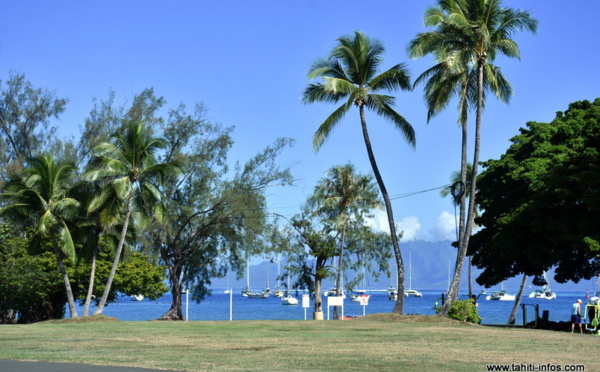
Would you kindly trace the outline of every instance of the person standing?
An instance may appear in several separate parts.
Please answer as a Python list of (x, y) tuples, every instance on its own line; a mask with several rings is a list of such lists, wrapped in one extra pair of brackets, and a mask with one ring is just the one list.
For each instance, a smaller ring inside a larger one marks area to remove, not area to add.
[(584, 333), (582, 332), (581, 315), (581, 305), (582, 301), (579, 299), (572, 305), (571, 320), (571, 333), (573, 333), (574, 332), (575, 324), (577, 324), (579, 328), (580, 333)]

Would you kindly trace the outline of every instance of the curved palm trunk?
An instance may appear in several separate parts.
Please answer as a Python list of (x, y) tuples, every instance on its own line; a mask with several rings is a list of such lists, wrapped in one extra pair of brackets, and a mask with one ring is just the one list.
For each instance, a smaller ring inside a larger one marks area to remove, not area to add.
[[(447, 299), (438, 315), (442, 316), (446, 316), (452, 303), (458, 299), (458, 295), (460, 283), (460, 278), (468, 246), (469, 241), (472, 231), (475, 208), (476, 190), (476, 181), (478, 169), (480, 146), (480, 134), (483, 105), (483, 66), (485, 59), (479, 61), (478, 66), (478, 94), (476, 120), (474, 154), (472, 169), (472, 175), (470, 189), (470, 193), (466, 223), (465, 228), (461, 233), (459, 241), (459, 246), (453, 279), (449, 290)], [(461, 168), (461, 178), (463, 171)], [(466, 165), (464, 170), (466, 173)]]
[(522, 299), (523, 294), (526, 281), (528, 277), (527, 275), (523, 275), (523, 277), (518, 294), (516, 299), (507, 324), (509, 325), (513, 325), (515, 324), (516, 316), (517, 311)]
[[(343, 258), (345, 239), (345, 226), (343, 226), (342, 231), (340, 245), (338, 265), (338, 270), (336, 280), (336, 296), (342, 296), (342, 290), (341, 285), (342, 287), (343, 267)], [(334, 316), (333, 314), (334, 319), (339, 319), (339, 311), (338, 306), (334, 306)]]
[(397, 280), (398, 296), (392, 313), (403, 314), (404, 296), (404, 268), (394, 221), (393, 212), (391, 202), (376, 162), (373, 152), (367, 128), (366, 120), (364, 112), (364, 106), (360, 105), (359, 107), (363, 136), (369, 159), (376, 179), (383, 197), (385, 205), (393, 246), (397, 269), (398, 276)]
[(99, 303), (93, 314), (101, 314), (103, 310), (110, 292), (111, 288), (123, 248), (130, 218), (131, 216), (133, 205), (133, 193), (130, 193), (128, 200), (127, 209), (122, 230), (121, 233), (119, 242), (111, 270), (105, 286), (105, 288)]
[(90, 282), (89, 284), (83, 311), (83, 315), (84, 317), (88, 316), (90, 303), (92, 298), (95, 278), (96, 265), (98, 249), (98, 246), (96, 245), (93, 250), (91, 266), (90, 273)]
[(62, 256), (57, 243), (55, 237), (52, 237), (53, 243), (53, 247), (55, 255), (56, 255), (57, 261), (65, 286), (70, 313), (71, 318), (77, 318), (78, 315), (73, 294), (68, 275), (62, 259)]

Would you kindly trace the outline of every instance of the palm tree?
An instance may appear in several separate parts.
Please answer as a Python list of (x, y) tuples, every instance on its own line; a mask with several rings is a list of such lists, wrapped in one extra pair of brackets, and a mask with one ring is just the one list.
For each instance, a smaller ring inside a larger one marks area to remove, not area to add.
[[(398, 291), (404, 291), (404, 269), (390, 199), (374, 156), (366, 122), (365, 107), (390, 120), (400, 131), (411, 146), (415, 146), (415, 135), (414, 130), (404, 117), (394, 110), (394, 97), (376, 93), (381, 91), (411, 90), (410, 78), (404, 64), (399, 64), (377, 75), (378, 69), (381, 65), (384, 48), (380, 42), (370, 39), (363, 33), (356, 31), (353, 36), (345, 36), (338, 39), (338, 44), (327, 59), (319, 59), (312, 65), (308, 76), (310, 80), (321, 77), (323, 82), (309, 84), (303, 94), (303, 102), (307, 104), (317, 102), (343, 102), (319, 127), (313, 138), (313, 150), (318, 151), (331, 132), (353, 105), (358, 107), (363, 136), (371, 166), (384, 200), (398, 271)], [(404, 297), (399, 295), (393, 313), (403, 313)]]
[[(96, 267), (98, 255), (102, 246), (111, 248), (115, 251), (118, 244), (119, 237), (116, 231), (122, 221), (121, 217), (122, 207), (122, 201), (115, 197), (111, 198), (106, 198), (104, 204), (98, 208), (98, 198), (104, 192), (99, 183), (80, 182), (73, 189), (73, 193), (83, 206), (78, 217), (75, 235), (77, 237), (76, 241), (81, 248), (78, 256), (90, 261), (90, 271), (88, 288), (84, 303), (83, 312), (83, 317), (88, 316), (94, 290)], [(89, 213), (87, 208), (92, 202), (96, 203), (96, 211)]]
[(103, 187), (103, 191), (88, 207), (88, 212), (94, 212), (105, 206), (112, 200), (117, 200), (124, 203), (123, 218), (123, 224), (112, 267), (103, 293), (94, 314), (102, 313), (113, 281), (123, 248), (129, 224), (134, 210), (143, 213), (154, 213), (160, 217), (161, 195), (156, 185), (168, 176), (173, 176), (179, 173), (179, 167), (177, 162), (158, 163), (156, 159), (159, 151), (165, 147), (165, 143), (162, 139), (154, 137), (153, 133), (150, 127), (139, 121), (131, 121), (126, 127), (123, 133), (117, 132), (112, 136), (116, 143), (103, 143), (96, 146), (92, 169), (85, 173), (84, 179), (93, 182), (99, 182)]
[(346, 232), (351, 219), (360, 222), (364, 220), (364, 216), (372, 209), (381, 207), (381, 203), (371, 177), (357, 174), (352, 164), (332, 167), (327, 173), (327, 177), (321, 179), (308, 203), (315, 210), (315, 214), (323, 216), (329, 220), (340, 233), (340, 241), (336, 285), (336, 296), (340, 296), (342, 290), (343, 260)]
[(27, 168), (23, 170), (22, 175), (14, 175), (6, 184), (2, 196), (8, 203), (0, 212), (1, 214), (27, 225), (34, 227), (37, 239), (33, 239), (32, 243), (38, 248), (45, 242), (49, 241), (55, 254), (64, 283), (71, 317), (74, 318), (78, 316), (72, 289), (64, 260), (75, 261), (75, 246), (71, 233), (70, 222), (78, 215), (79, 201), (69, 196), (69, 188), (72, 183), (72, 177), (76, 169), (73, 165), (60, 162), (56, 163), (52, 155), (40, 155), (29, 160)]
[[(457, 205), (461, 207), (461, 218), (456, 230), (457, 236), (457, 242), (452, 244), (454, 247), (460, 239), (460, 232), (462, 232), (464, 228), (464, 200), (470, 197), (470, 183), (472, 179), (472, 165), (468, 162), (466, 165), (466, 184), (462, 180), (462, 170), (453, 172), (451, 178), (452, 186), (447, 188), (442, 189), (440, 193), (442, 197), (446, 197), (452, 193), (453, 203), (455, 206), (455, 211)], [(467, 277), (468, 283), (468, 292), (470, 298), (473, 294), (472, 283), (472, 270), (471, 255), (468, 258), (468, 273)], [(477, 219), (477, 209), (473, 217)]]
[[(460, 275), (473, 225), (473, 217), (475, 210), (475, 191), (480, 148), (480, 131), (485, 97), (484, 90), (489, 89), (507, 99), (512, 94), (510, 86), (500, 73), (499, 69), (491, 64), (498, 53), (513, 58), (520, 58), (518, 44), (510, 38), (518, 31), (527, 31), (536, 32), (538, 22), (526, 11), (504, 8), (500, 0), (438, 0), (438, 5), (425, 11), (425, 26), (436, 26), (435, 30), (418, 35), (416, 41), (409, 46), (415, 57), (432, 53), (439, 61), (447, 61), (446, 72), (441, 73), (442, 81), (454, 73), (463, 75), (461, 79), (465, 102), (475, 102), (476, 112), (475, 143), (473, 157), (473, 173), (471, 181), (469, 202), (464, 228), (460, 230), (459, 247), (454, 275), (447, 300), (439, 315), (446, 315), (453, 301), (457, 299), (460, 280)], [(434, 112), (444, 107), (443, 99), (433, 105)], [(466, 161), (463, 157), (461, 171), (466, 181)], [(466, 112), (466, 108), (461, 107), (461, 115)], [(470, 96), (471, 92), (475, 92), (475, 96)], [(474, 84), (475, 89), (468, 88)]]

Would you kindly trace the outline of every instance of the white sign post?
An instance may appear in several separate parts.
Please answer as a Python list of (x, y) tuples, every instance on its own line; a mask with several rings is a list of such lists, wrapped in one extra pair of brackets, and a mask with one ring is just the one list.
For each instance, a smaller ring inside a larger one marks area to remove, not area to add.
[(366, 307), (368, 304), (369, 298), (371, 297), (367, 296), (363, 296), (359, 297), (360, 306), (361, 304), (363, 307), (363, 316), (367, 315), (366, 314)]
[(307, 320), (307, 308), (311, 307), (310, 306), (310, 299), (309, 294), (303, 294), (302, 297), (302, 306), (304, 309), (304, 320)]
[(329, 307), (332, 306), (341, 306), (342, 310), (342, 314), (341, 315), (342, 319), (344, 319), (344, 307), (343, 303), (344, 297), (342, 296), (328, 296), (327, 299), (327, 318), (329, 321)]

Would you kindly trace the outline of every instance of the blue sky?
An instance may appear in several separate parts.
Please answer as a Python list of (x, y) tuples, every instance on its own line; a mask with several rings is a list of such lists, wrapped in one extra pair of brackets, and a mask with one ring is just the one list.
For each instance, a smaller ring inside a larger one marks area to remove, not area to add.
[[(92, 107), (92, 98), (106, 99), (109, 89), (115, 89), (119, 103), (130, 102), (133, 95), (152, 86), (171, 108), (184, 101), (190, 108), (200, 100), (208, 107), (211, 120), (236, 127), (230, 160), (244, 161), (279, 137), (296, 138), (296, 145), (282, 156), (282, 164), (292, 165), (296, 186), (270, 190), (269, 207), (272, 212), (293, 215), (329, 167), (351, 162), (363, 173), (371, 172), (359, 127), (358, 111), (351, 111), (316, 155), (311, 151), (312, 136), (317, 127), (337, 106), (327, 104), (302, 105), (301, 94), (307, 83), (307, 69), (316, 58), (327, 56), (338, 37), (359, 30), (381, 41), (386, 48), (384, 69), (401, 62), (407, 63), (413, 79), (433, 64), (432, 58), (409, 61), (405, 45), (423, 30), (422, 18), (425, 8), (434, 4), (434, 0), (404, 1), (280, 1), (272, 0), (240, 1), (51, 1), (3, 0), (0, 4), (0, 79), (6, 80), (11, 70), (24, 73), (35, 86), (55, 90), (57, 96), (69, 98), (66, 112), (54, 124), (60, 127), (60, 136), (78, 136), (79, 129)], [(504, 0), (505, 5), (529, 10), (540, 22), (538, 35), (519, 34), (514, 38), (520, 44), (522, 61), (500, 58), (495, 60), (513, 86), (515, 94), (509, 106), (489, 97), (483, 119), (482, 160), (499, 157), (510, 145), (509, 141), (527, 121), (549, 122), (572, 101), (599, 98), (598, 50), (600, 2), (596, 0)], [(459, 167), (460, 136), (454, 105), (427, 124), (421, 89), (395, 93), (397, 109), (416, 129), (418, 146), (413, 151), (390, 123), (367, 112), (375, 153), (390, 195), (399, 196), (448, 184), (451, 173)], [(454, 209), (449, 199), (442, 199), (437, 190), (393, 200), (394, 214), (407, 239), (439, 240), (452, 237)]]

